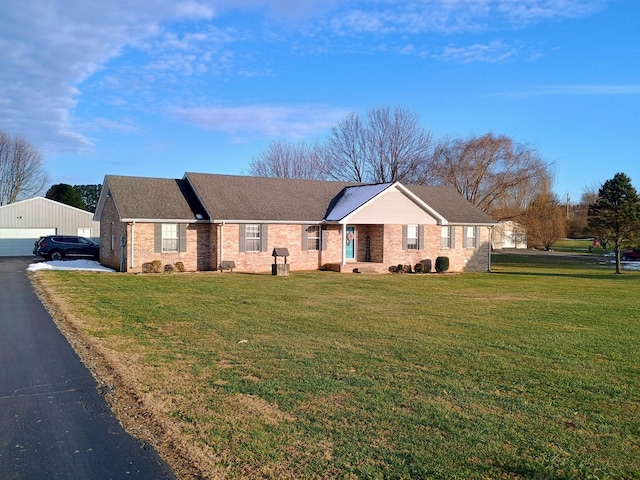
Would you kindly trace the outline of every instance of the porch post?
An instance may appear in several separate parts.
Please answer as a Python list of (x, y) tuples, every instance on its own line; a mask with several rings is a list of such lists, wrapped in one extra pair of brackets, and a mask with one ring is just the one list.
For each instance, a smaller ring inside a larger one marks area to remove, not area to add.
[(342, 265), (346, 265), (346, 224), (341, 224), (341, 229), (342, 245), (341, 249), (342, 255)]

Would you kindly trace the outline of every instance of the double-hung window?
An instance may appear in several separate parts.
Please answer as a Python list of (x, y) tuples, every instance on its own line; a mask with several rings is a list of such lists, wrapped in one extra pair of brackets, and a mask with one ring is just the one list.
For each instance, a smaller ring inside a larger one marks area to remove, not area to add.
[(452, 237), (451, 236), (452, 230), (451, 226), (442, 226), (441, 229), (441, 248), (445, 249), (450, 248), (452, 248), (452, 240), (451, 242)]
[(418, 225), (407, 225), (407, 237), (406, 248), (410, 250), (417, 250), (419, 245), (419, 232)]
[(464, 248), (476, 248), (477, 244), (477, 231), (476, 227), (472, 226), (464, 226)]
[(245, 227), (245, 252), (260, 252), (261, 240), (260, 224), (247, 224)]
[(403, 226), (402, 235), (402, 246), (403, 250), (422, 250), (424, 247), (424, 226), (420, 225), (411, 224)]
[(185, 252), (186, 248), (187, 224), (180, 224), (170, 223), (164, 224), (156, 223), (154, 227), (154, 252), (159, 253), (168, 252)]
[(162, 252), (177, 252), (179, 245), (179, 233), (178, 224), (162, 224)]
[(311, 225), (306, 228), (306, 250), (320, 250), (320, 225)]

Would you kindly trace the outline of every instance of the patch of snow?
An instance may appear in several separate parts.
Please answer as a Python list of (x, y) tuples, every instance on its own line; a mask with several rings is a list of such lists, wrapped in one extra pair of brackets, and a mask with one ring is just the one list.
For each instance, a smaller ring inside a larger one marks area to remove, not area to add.
[(26, 269), (31, 272), (43, 270), (73, 270), (96, 271), (114, 272), (115, 270), (102, 266), (99, 262), (90, 260), (71, 260), (67, 261), (44, 261), (30, 264)]
[(640, 261), (631, 262), (627, 261), (622, 261), (621, 264), (622, 268), (626, 270), (636, 270), (640, 271)]

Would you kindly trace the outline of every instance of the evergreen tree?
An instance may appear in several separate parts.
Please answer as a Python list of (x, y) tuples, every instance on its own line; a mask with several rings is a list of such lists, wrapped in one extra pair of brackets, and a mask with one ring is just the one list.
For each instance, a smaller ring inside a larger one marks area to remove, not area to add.
[(606, 234), (614, 244), (616, 257), (616, 273), (621, 273), (620, 256), (622, 248), (630, 245), (633, 241), (637, 241), (640, 228), (640, 199), (628, 176), (623, 173), (617, 173), (612, 179), (605, 182), (599, 190), (597, 201), (589, 206), (588, 217), (588, 224), (591, 231), (597, 235)]
[(73, 188), (77, 190), (80, 194), (82, 200), (85, 205), (87, 210), (95, 214), (95, 212), (101, 191), (102, 185), (98, 184), (93, 185), (74, 185)]
[(87, 208), (83, 201), (79, 192), (73, 186), (66, 184), (55, 184), (46, 193), (45, 197), (49, 199), (75, 207), (83, 210), (87, 210)]

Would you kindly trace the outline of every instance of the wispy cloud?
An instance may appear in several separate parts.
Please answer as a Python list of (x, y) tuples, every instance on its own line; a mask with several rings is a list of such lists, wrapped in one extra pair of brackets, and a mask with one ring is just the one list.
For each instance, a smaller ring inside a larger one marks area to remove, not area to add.
[(108, 2), (77, 0), (61, 0), (54, 2), (24, 0), (17, 4), (10, 2), (0, 2), (0, 47), (4, 53), (0, 57), (0, 98), (8, 99), (0, 107), (0, 127), (16, 134), (21, 134), (47, 153), (80, 150), (89, 146), (91, 142), (75, 129), (70, 120), (70, 114), (80, 97), (77, 85), (97, 72), (111, 59), (119, 55), (124, 48), (160, 32), (159, 22), (180, 19), (209, 19), (215, 11), (204, 3), (191, 0), (171, 2), (132, 2), (125, 0), (115, 0)]
[(486, 44), (475, 44), (463, 47), (453, 46), (448, 46), (444, 48), (440, 54), (435, 55), (435, 57), (443, 60), (461, 63), (486, 62), (493, 63), (497, 63), (505, 61), (516, 54), (518, 49), (511, 45), (498, 41), (494, 41)]
[(348, 112), (347, 110), (318, 106), (276, 106), (254, 105), (253, 106), (231, 107), (175, 108), (171, 113), (176, 117), (203, 129), (227, 133), (235, 137), (258, 136), (285, 138), (303, 138), (323, 132), (342, 119)]
[(380, 34), (393, 33), (465, 33), (510, 28), (517, 28), (527, 25), (557, 19), (581, 17), (595, 12), (602, 8), (605, 0), (420, 0), (380, 0), (376, 2), (358, 2), (355, 6), (336, 13), (331, 22), (332, 27), (341, 34), (356, 33), (376, 33)]
[[(103, 102), (128, 107), (160, 108), (171, 101), (194, 82), (217, 75), (248, 77), (252, 75), (275, 75), (272, 64), (258, 54), (252, 55), (250, 45), (278, 44), (299, 54), (310, 51), (316, 54), (340, 50), (359, 53), (386, 45), (389, 52), (433, 57), (438, 46), (430, 46), (428, 55), (421, 35), (498, 31), (546, 21), (588, 15), (602, 7), (604, 0), (357, 0), (349, 3), (336, 0), (83, 0), (23, 0), (0, 2), (0, 116), (0, 129), (24, 136), (47, 153), (83, 150), (92, 144), (82, 130), (89, 122), (73, 120), (85, 91), (100, 82), (110, 98), (101, 97)], [(503, 42), (479, 42), (463, 47), (458, 42), (441, 49), (436, 58), (458, 62), (501, 62), (514, 56), (518, 49)], [(300, 132), (321, 128), (323, 115), (318, 116), (316, 124), (308, 118), (296, 122), (297, 115), (285, 109), (260, 128), (266, 133), (269, 122), (274, 131)], [(238, 10), (253, 12), (244, 22), (234, 23)], [(267, 116), (268, 109), (255, 111)], [(241, 118), (239, 107), (234, 118)], [(386, 37), (397, 33), (397, 38)]]
[(495, 95), (510, 98), (520, 98), (544, 96), (575, 95), (604, 95), (608, 96), (629, 95), (640, 95), (640, 84), (605, 85), (583, 84), (577, 85), (548, 85), (534, 86), (528, 89), (521, 91), (500, 93)]

